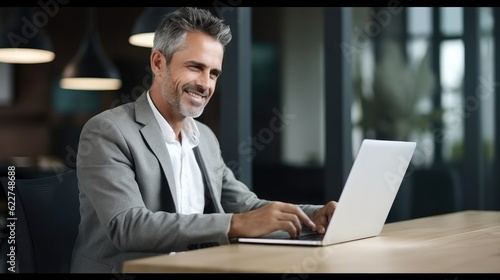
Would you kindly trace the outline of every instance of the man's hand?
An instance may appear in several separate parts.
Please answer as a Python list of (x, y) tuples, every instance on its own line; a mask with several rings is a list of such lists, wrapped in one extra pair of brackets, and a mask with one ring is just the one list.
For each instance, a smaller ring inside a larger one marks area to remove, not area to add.
[(328, 225), (337, 205), (337, 202), (334, 201), (330, 201), (321, 208), (317, 210), (313, 213), (313, 218), (312, 220), (316, 226), (316, 230), (320, 233), (324, 233), (325, 232)]
[[(291, 237), (296, 238), (301, 233), (302, 225), (309, 227), (314, 230), (316, 230), (316, 226), (302, 210), (299, 206), (292, 204), (280, 202), (272, 202), (272, 203), (257, 209), (244, 213), (234, 214), (231, 220), (230, 229), (228, 235), (229, 238), (240, 237), (257, 237), (279, 230), (287, 231)], [(321, 213), (329, 211), (330, 210), (323, 210), (326, 206), (315, 212), (323, 211)]]

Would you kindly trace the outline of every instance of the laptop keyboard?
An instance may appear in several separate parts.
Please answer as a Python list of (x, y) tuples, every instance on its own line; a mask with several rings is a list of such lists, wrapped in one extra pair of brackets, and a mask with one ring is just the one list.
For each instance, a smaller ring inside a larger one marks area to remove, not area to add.
[(301, 234), (298, 238), (291, 238), (287, 231), (276, 231), (262, 237), (263, 238), (282, 239), (286, 239), (307, 240), (320, 241), (324, 238), (324, 234), (325, 233), (321, 234), (308, 228), (303, 228)]
[(299, 240), (322, 240), (324, 238), (324, 234), (316, 233), (310, 233), (306, 234), (303, 234), (298, 237)]
[(281, 232), (283, 233), (279, 235), (281, 236), (276, 236), (273, 238), (284, 239), (288, 239), (307, 240), (312, 240), (314, 241), (319, 240), (319, 241), (323, 239), (324, 238), (324, 234), (322, 234), (315, 232), (310, 231), (306, 233), (302, 233), (298, 238), (291, 238), (288, 234), (287, 232)]

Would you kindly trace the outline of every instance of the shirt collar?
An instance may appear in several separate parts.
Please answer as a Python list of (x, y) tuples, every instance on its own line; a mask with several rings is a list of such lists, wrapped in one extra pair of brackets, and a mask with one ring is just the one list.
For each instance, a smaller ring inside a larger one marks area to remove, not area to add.
[[(199, 130), (193, 118), (191, 117), (186, 117), (184, 124), (181, 130), (182, 137), (183, 141), (183, 146), (190, 148), (196, 147), (199, 143)], [(147, 96), (148, 102), (151, 108), (159, 126), (162, 134), (163, 138), (170, 143), (177, 142), (175, 134), (169, 123), (165, 120), (152, 101), (149, 90), (148, 89)]]

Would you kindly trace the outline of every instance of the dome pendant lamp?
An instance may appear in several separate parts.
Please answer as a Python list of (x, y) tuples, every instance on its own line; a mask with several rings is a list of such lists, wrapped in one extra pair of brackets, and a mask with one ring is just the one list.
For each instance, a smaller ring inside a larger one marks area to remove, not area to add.
[(42, 27), (47, 23), (43, 20), (47, 18), (37, 16), (33, 7), (17, 7), (0, 32), (0, 62), (4, 63), (21, 64), (26, 64), (45, 63), (54, 60), (55, 56), (53, 49), (52, 43)]
[(171, 12), (175, 11), (177, 7), (147, 7), (138, 18), (135, 23), (133, 27), (131, 35), (129, 38), (129, 43), (133, 45), (141, 47), (152, 48), (153, 44), (154, 34), (164, 15)]
[(120, 88), (122, 84), (118, 69), (112, 63), (105, 54), (100, 42), (98, 34), (95, 27), (94, 16), (94, 8), (89, 7), (87, 10), (87, 31), (83, 42), (74, 58), (70, 62), (64, 69), (60, 83), (60, 87), (64, 89), (81, 90), (116, 90)]

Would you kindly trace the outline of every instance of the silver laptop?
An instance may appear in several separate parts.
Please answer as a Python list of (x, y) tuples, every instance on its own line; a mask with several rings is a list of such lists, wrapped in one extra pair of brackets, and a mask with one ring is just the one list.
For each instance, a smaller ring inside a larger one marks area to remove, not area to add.
[(291, 238), (286, 231), (277, 231), (261, 237), (253, 238), (238, 238), (236, 242), (247, 243), (282, 244), (320, 246), (324, 246), (371, 237), (380, 235), (401, 184), (405, 176), (416, 147), (416, 142), (377, 140), (365, 139), (362, 143), (338, 201), (337, 207), (324, 234), (319, 234), (304, 228), (304, 232), (297, 238)]

